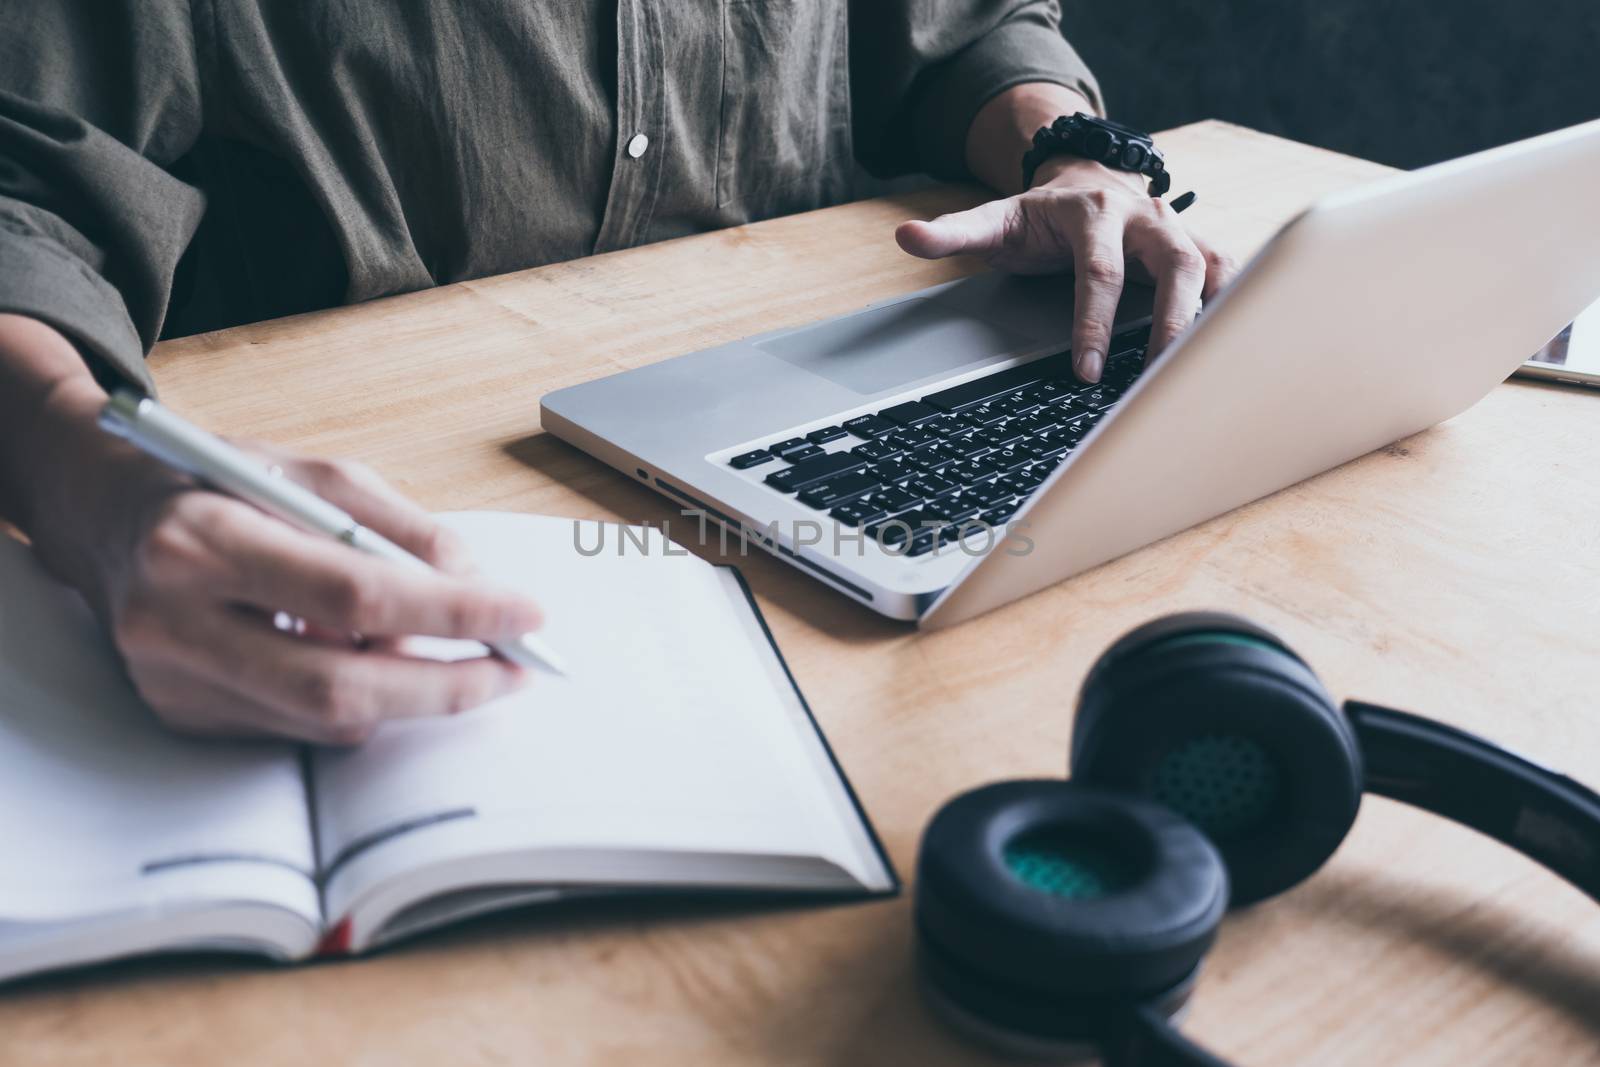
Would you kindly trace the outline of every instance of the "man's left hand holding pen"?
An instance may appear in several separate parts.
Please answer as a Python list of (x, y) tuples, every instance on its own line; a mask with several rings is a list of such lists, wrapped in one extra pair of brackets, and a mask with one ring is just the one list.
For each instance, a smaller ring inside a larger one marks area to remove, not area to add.
[[(331, 744), (358, 744), (387, 718), (454, 714), (511, 691), (530, 681), (531, 673), (497, 656), (446, 663), (406, 656), (397, 647), (398, 637), (428, 635), (503, 644), (537, 628), (542, 618), (536, 603), (476, 579), (456, 538), (376, 475), (356, 464), (298, 457), (259, 446), (242, 446), (437, 569), (407, 568), (303, 532), (240, 501), (205, 490), (98, 429), (97, 418), (107, 399), (71, 343), (55, 329), (32, 318), (0, 313), (0, 516), (28, 536), (46, 567), (81, 593), (106, 625), (140, 694), (167, 725), (186, 732), (222, 736), (278, 736)], [(287, 629), (275, 623), (286, 614), (306, 623)]]

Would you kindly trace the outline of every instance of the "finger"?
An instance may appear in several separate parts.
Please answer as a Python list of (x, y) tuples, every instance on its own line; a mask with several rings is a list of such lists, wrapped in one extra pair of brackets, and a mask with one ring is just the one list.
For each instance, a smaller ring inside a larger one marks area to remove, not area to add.
[(1097, 382), (1101, 376), (1125, 279), (1124, 255), (1122, 245), (1123, 220), (1120, 216), (1101, 215), (1089, 217), (1086, 226), (1073, 236), (1075, 307), (1072, 346), (1074, 372), (1083, 382)]
[(306, 534), (231, 500), (232, 507), (216, 509), (199, 535), (209, 541), (212, 552), (226, 561), (212, 585), (216, 596), (273, 613), (280, 611), (302, 617), (326, 631), (376, 636), (414, 634), (487, 641), (518, 636), (538, 627), (543, 620), (535, 603), (519, 594), (432, 571), (413, 569), (353, 551), (340, 543)]
[(1146, 266), (1156, 281), (1151, 336), (1146, 358), (1155, 357), (1194, 321), (1205, 280), (1205, 261), (1168, 206), (1159, 201), (1153, 201), (1153, 213), (1137, 219), (1128, 228), (1128, 251)]
[(322, 723), (289, 717), (241, 692), (231, 684), (219, 684), (189, 670), (168, 666), (134, 670), (134, 682), (141, 696), (167, 727), (190, 736), (223, 739), (286, 739), (326, 744), (353, 744), (365, 740), (366, 734), (357, 735), (354, 731), (341, 732)]
[(1208, 303), (1237, 276), (1239, 268), (1235, 260), (1227, 254), (1196, 238), (1196, 243), (1206, 263), (1206, 277), (1201, 296), (1203, 302)]
[(347, 511), (354, 519), (437, 567), (457, 574), (473, 570), (465, 546), (453, 532), (440, 525), (428, 512), (402, 494), (369, 467), (356, 462), (297, 456), (267, 445), (252, 442), (251, 449), (271, 458), (290, 478)]
[(913, 220), (901, 224), (895, 232), (896, 241), (904, 251), (921, 258), (936, 259), (959, 254), (992, 255), (1001, 250), (1015, 218), (1016, 204), (1014, 198), (988, 202), (971, 209), (940, 216), (930, 221)]
[(441, 525), (426, 511), (403, 495), (375, 472), (364, 465), (340, 461), (299, 460), (289, 468), (291, 477), (345, 509), (358, 521), (433, 565), (454, 573), (473, 570), (465, 546), (456, 534)]
[(225, 613), (198, 629), (187, 623), (181, 637), (187, 649), (180, 664), (210, 682), (229, 688), (286, 721), (297, 736), (355, 744), (386, 720), (455, 715), (514, 691), (530, 681), (533, 674), (492, 656), (444, 662), (369, 651), (359, 651), (300, 639), (263, 626), (259, 619), (238, 613)]

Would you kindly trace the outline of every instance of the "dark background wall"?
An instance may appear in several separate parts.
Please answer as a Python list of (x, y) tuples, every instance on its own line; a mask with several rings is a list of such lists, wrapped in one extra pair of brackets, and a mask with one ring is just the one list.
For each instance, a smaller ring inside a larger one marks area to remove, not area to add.
[[(1113, 117), (1153, 131), (1212, 116), (1394, 165), (1411, 168), (1600, 116), (1600, 0), (1100, 0), (1063, 0), (1065, 33), (1097, 73)], [(1600, 195), (1600, 190), (1569, 190), (1579, 195)]]

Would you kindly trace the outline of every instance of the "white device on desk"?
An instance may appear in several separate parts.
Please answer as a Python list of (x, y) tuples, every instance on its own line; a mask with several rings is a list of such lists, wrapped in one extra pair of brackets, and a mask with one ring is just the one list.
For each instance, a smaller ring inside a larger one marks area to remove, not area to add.
[[(541, 403), (544, 428), (758, 543), (878, 612), (935, 626), (967, 619), (1450, 418), (1476, 402), (1600, 293), (1600, 197), (1550, 196), (1549, 189), (1600, 188), (1600, 121), (1386, 179), (1323, 200), (1286, 225), (1177, 343), (1139, 375), (1143, 337), (1126, 331), (1108, 359), (1106, 387), (1083, 387), (1070, 379), (1071, 299), (1060, 279), (981, 277), (935, 287), (813, 325), (756, 336), (554, 392)], [(1148, 295), (1134, 289), (1118, 315), (1127, 328), (1148, 321)], [(994, 548), (993, 526), (1026, 535)]]
[(1524, 362), (1515, 374), (1532, 379), (1600, 389), (1600, 301), (1591, 306), (1561, 331), (1532, 358)]

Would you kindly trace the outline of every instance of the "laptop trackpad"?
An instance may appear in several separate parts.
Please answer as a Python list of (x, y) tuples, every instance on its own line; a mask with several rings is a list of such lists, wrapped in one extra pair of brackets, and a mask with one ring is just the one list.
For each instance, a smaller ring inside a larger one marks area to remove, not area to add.
[(974, 363), (1026, 349), (1037, 342), (934, 300), (918, 297), (883, 308), (869, 310), (814, 325), (759, 344), (758, 348), (784, 361), (858, 393), (873, 394), (937, 374), (948, 373)]

